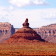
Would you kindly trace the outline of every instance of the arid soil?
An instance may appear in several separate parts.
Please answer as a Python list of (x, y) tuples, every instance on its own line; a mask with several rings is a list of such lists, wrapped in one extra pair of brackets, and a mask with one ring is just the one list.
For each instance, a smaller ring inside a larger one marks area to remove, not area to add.
[(53, 43), (43, 42), (36, 40), (28, 40), (20, 39), (17, 43), (16, 41), (13, 43), (0, 43), (0, 56), (12, 56), (25, 55), (56, 55), (56, 44)]

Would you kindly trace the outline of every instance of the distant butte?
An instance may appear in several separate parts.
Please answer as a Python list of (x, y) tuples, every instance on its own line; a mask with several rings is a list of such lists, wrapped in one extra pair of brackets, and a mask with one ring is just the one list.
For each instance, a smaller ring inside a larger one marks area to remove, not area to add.
[(41, 36), (35, 32), (32, 28), (29, 27), (28, 19), (27, 17), (25, 21), (22, 25), (24, 26), (22, 28), (18, 29), (18, 31), (10, 37), (7, 41), (8, 42), (12, 42), (10, 43), (17, 42), (21, 39), (30, 40), (38, 40), (43, 41), (45, 40), (41, 39)]

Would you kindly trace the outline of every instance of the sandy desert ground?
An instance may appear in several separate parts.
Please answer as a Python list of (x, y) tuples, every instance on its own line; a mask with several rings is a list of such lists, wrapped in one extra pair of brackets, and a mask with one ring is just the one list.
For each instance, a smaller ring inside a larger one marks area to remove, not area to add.
[(25, 55), (56, 55), (56, 44), (52, 43), (45, 42), (35, 41), (37, 40), (31, 41), (27, 40), (25, 41), (21, 40), (23, 41), (19, 41), (17, 44), (17, 42), (13, 43), (0, 43), (0, 56), (12, 56)]

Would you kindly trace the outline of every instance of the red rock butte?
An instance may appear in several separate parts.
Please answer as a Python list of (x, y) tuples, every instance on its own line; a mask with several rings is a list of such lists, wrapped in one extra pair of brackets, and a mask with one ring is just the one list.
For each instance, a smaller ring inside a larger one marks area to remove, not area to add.
[(25, 21), (22, 25), (24, 26), (22, 28), (18, 29), (18, 31), (9, 38), (11, 39), (15, 39), (13, 40), (17, 39), (17, 40), (21, 39), (34, 40), (39, 40), (43, 41), (45, 40), (41, 39), (41, 36), (35, 32), (32, 28), (29, 27), (28, 19), (27, 17)]

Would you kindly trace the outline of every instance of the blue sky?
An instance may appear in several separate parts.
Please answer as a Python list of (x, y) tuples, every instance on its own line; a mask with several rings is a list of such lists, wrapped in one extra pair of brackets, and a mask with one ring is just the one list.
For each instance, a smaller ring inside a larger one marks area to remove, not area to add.
[(15, 28), (21, 28), (22, 26), (22, 24), (27, 17), (29, 19), (30, 27), (35, 28), (43, 26), (50, 24), (56, 23), (56, 0), (0, 0), (0, 22), (8, 22), (12, 24)]
[[(23, 9), (37, 9), (41, 8), (39, 9), (46, 8), (56, 8), (56, 0), (46, 0), (46, 5), (40, 5), (42, 4), (38, 5), (32, 5), (21, 7)], [(7, 6), (13, 5), (9, 3), (9, 0), (0, 0), (0, 6), (9, 7)], [(14, 5), (14, 6), (18, 7), (15, 5)]]

